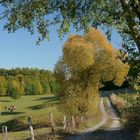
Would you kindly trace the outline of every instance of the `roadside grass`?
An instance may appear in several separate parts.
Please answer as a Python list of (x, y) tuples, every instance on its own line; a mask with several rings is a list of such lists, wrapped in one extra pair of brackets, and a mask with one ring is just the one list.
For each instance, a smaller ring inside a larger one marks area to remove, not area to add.
[(93, 107), (89, 108), (92, 110), (90, 112), (92, 113), (88, 114), (87, 113), (86, 119), (84, 119), (80, 126), (78, 130), (82, 130), (87, 128), (91, 128), (92, 127), (101, 121), (102, 117), (102, 113), (100, 107), (100, 99), (97, 95), (93, 102), (94, 103), (90, 105)]
[[(130, 102), (131, 100), (129, 101), (129, 98), (133, 98), (133, 99), (137, 97), (138, 95), (138, 93), (134, 90), (130, 88), (128, 88), (124, 89), (112, 90), (106, 91), (102, 91), (101, 96), (105, 97), (104, 98), (104, 104), (106, 109), (107, 107), (106, 97), (110, 97), (112, 106), (114, 107), (121, 118), (120, 123), (121, 121), (121, 123), (123, 126), (126, 120), (126, 118), (122, 116), (124, 108), (125, 108), (125, 103), (124, 105), (125, 100), (126, 102)], [(115, 102), (117, 103), (114, 102), (111, 95), (113, 94), (117, 96), (116, 97), (118, 101)], [(108, 123), (110, 126), (111, 122), (110, 118), (109, 118), (106, 125), (104, 126), (108, 126)], [(119, 100), (120, 99), (122, 100)], [(124, 100), (124, 103), (123, 101)], [(106, 110), (107, 112), (107, 109)]]
[(80, 128), (76, 130), (83, 130), (87, 128), (90, 128), (94, 126), (101, 121), (102, 115), (102, 113), (100, 109), (95, 113), (97, 114), (91, 114), (86, 118), (88, 119), (83, 120), (83, 123), (78, 127)]
[[(11, 132), (8, 133), (8, 138), (11, 140), (26, 140), (31, 138), (30, 131), (28, 130), (25, 131)], [(51, 132), (50, 128), (42, 128), (34, 130), (35, 138), (41, 136), (42, 135), (46, 135), (46, 138), (48, 136), (49, 137), (50, 136), (51, 138)], [(3, 140), (3, 137), (1, 133), (0, 136), (0, 140)]]
[[(121, 116), (121, 122), (124, 127), (131, 130), (131, 132), (133, 132), (135, 136), (135, 139), (139, 140), (140, 138), (140, 115), (139, 117), (140, 113), (140, 93), (138, 92), (136, 92), (132, 94), (125, 93), (123, 94), (118, 94), (115, 98), (114, 94), (111, 98), (112, 102), (120, 114)], [(125, 102), (125, 104), (122, 104), (123, 99)]]
[[(64, 114), (58, 110), (57, 105), (58, 107), (59, 102), (59, 98), (54, 95), (37, 95), (31, 96), (33, 95), (29, 96), (23, 96), (18, 100), (14, 100), (9, 97), (1, 97), (0, 99), (0, 103), (3, 107), (2, 115), (0, 117), (0, 128), (4, 125), (8, 126), (8, 135), (10, 139), (11, 140), (25, 140), (29, 138), (30, 138), (30, 134), (27, 121), (27, 117), (30, 116), (32, 117), (34, 130), (36, 137), (38, 137), (37, 139), (43, 140), (44, 138), (45, 137), (50, 135), (51, 137), (50, 122), (49, 114), (53, 112), (54, 120), (56, 127), (61, 126), (62, 126)], [(99, 103), (97, 103), (97, 105), (90, 109), (93, 109), (93, 114), (88, 115), (87, 120), (86, 118), (76, 131), (79, 130), (91, 127), (98, 123), (101, 119), (101, 111), (99, 107)], [(5, 106), (9, 107), (9, 106), (13, 105), (16, 106), (16, 110), (14, 112), (10, 112), (5, 110)], [(57, 133), (59, 133), (58, 138), (60, 135), (65, 135), (65, 133), (61, 133), (58, 132), (63, 130), (62, 129), (58, 128)], [(0, 134), (0, 138), (2, 138), (2, 133), (1, 133)], [(97, 101), (97, 100), (98, 99), (94, 100)], [(1, 131), (1, 129), (0, 129), (0, 133)]]
[[(35, 95), (33, 96), (23, 96), (18, 100), (14, 100), (9, 97), (1, 97), (0, 99), (0, 103), (3, 107), (3, 111), (1, 116), (0, 117), (0, 127), (1, 129), (2, 125), (7, 125), (8, 127), (8, 131), (13, 131), (8, 133), (8, 135), (10, 138), (10, 140), (25, 140), (29, 138), (30, 134), (28, 130), (27, 119), (28, 116), (32, 116), (33, 121), (33, 125), (35, 129), (35, 135), (38, 136), (43, 136), (51, 134), (51, 131), (49, 127), (50, 125), (49, 113), (53, 113), (55, 123), (60, 125), (56, 125), (58, 126), (62, 125), (63, 119), (64, 114), (58, 110), (57, 106), (59, 102), (59, 98), (54, 95)], [(102, 115), (102, 113), (100, 109), (100, 105), (98, 102), (96, 107), (95, 105), (93, 109), (92, 107), (94, 113), (89, 115), (88, 116), (87, 118), (83, 120), (83, 122), (76, 131), (81, 130), (92, 127), (99, 122), (100, 122)], [(9, 106), (11, 105), (15, 105), (17, 109), (16, 110), (14, 113), (6, 112), (4, 108), (5, 106)], [(111, 124), (112, 123), (110, 118), (109, 118), (106, 124), (106, 125), (101, 128), (102, 129), (108, 128)], [(105, 96), (104, 99), (104, 105), (107, 112), (109, 111), (108, 104)], [(2, 135), (3, 134), (0, 134), (0, 139)]]
[(105, 109), (105, 110), (108, 114), (108, 118), (106, 124), (101, 127), (102, 128), (99, 128), (104, 130), (110, 128), (113, 122), (112, 117), (111, 119), (110, 114), (109, 110), (110, 110), (108, 106), (107, 99), (107, 97), (104, 97), (103, 100), (104, 105)]

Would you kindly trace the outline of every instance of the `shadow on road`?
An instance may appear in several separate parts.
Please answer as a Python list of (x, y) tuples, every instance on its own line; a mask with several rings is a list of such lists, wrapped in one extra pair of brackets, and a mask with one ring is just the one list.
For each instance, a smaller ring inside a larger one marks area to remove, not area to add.
[(119, 130), (115, 129), (116, 130), (99, 130), (92, 132), (77, 134), (73, 134), (68, 136), (62, 139), (65, 140), (135, 140), (133, 133), (131, 131), (123, 129)]
[(109, 97), (112, 93), (117, 94), (123, 94), (127, 93), (128, 94), (132, 94), (136, 92), (132, 89), (126, 88), (124, 89), (110, 90), (105, 90), (100, 92), (100, 96), (103, 97)]

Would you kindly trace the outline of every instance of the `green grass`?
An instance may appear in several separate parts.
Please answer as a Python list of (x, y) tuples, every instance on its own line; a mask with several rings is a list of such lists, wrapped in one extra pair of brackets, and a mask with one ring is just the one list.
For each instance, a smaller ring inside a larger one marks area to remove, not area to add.
[[(4, 125), (8, 126), (8, 138), (11, 140), (29, 140), (30, 136), (29, 127), (28, 129), (27, 117), (32, 115), (34, 128), (35, 137), (39, 140), (45, 140), (46, 136), (48, 137), (52, 137), (51, 131), (50, 127), (48, 127), (50, 124), (49, 114), (53, 112), (54, 120), (59, 128), (56, 128), (59, 130), (62, 123), (64, 114), (57, 109), (57, 106), (59, 102), (59, 99), (54, 95), (36, 95), (32, 96), (23, 96), (18, 100), (14, 100), (9, 97), (0, 97), (0, 103), (3, 107), (3, 111), (1, 116), (0, 117), (0, 132), (2, 125)], [(96, 113), (94, 108), (94, 112), (95, 113), (88, 117), (88, 119), (83, 121), (83, 122), (80, 126), (76, 131), (92, 127), (96, 124), (101, 120), (101, 112), (99, 108), (99, 103), (97, 107), (96, 105)], [(10, 106), (11, 105), (15, 105), (17, 109), (16, 110), (16, 111), (12, 113), (4, 111), (4, 107), (6, 106)], [(109, 118), (106, 124), (102, 127), (99, 129), (104, 129), (104, 130), (110, 126), (112, 122), (111, 118)], [(107, 102), (106, 97), (104, 97), (104, 103), (106, 111), (108, 112), (109, 110)], [(57, 136), (54, 140), (62, 139), (60, 134), (58, 132), (60, 131), (57, 131)], [(2, 140), (2, 134), (0, 133), (0, 140)]]
[[(23, 96), (18, 100), (14, 100), (9, 97), (0, 97), (0, 105), (4, 106), (3, 107), (2, 115), (0, 117), (0, 127), (3, 125), (7, 125), (9, 128), (9, 130), (12, 129), (12, 131), (17, 130), (22, 130), (22, 127), (25, 128), (27, 127), (27, 118), (28, 116), (32, 116), (33, 120), (33, 125), (37, 127), (42, 126), (47, 126), (49, 122), (49, 114), (53, 112), (54, 118), (56, 121), (60, 121), (59, 120), (63, 115), (57, 108), (57, 104), (59, 101), (59, 100), (56, 96), (52, 95), (37, 95), (35, 96)], [(14, 105), (16, 106), (16, 110), (12, 113), (5, 110), (4, 107), (7, 106), (11, 106), (9, 105)]]
[(81, 124), (79, 129), (77, 130), (82, 130), (93, 127), (95, 125), (101, 121), (101, 117), (102, 113), (100, 110), (100, 108), (98, 112), (97, 111), (95, 116), (95, 114), (91, 114), (88, 118), (87, 120), (83, 121), (83, 123)]
[[(28, 130), (24, 131), (14, 132), (9, 132), (8, 134), (8, 138), (11, 140), (27, 140), (25, 139), (32, 137), (30, 135), (30, 131)], [(44, 128), (40, 129), (34, 130), (35, 136), (38, 135), (42, 135), (50, 131), (49, 128)], [(3, 137), (1, 133), (0, 135), (0, 140), (2, 140), (2, 136)]]

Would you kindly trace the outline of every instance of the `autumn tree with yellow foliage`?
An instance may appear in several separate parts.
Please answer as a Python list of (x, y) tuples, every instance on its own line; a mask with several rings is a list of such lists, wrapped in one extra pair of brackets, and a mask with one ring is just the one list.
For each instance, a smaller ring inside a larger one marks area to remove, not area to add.
[(65, 105), (66, 113), (75, 114), (83, 114), (87, 112), (95, 111), (99, 102), (99, 89), (103, 82), (113, 81), (115, 85), (121, 86), (125, 79), (128, 73), (129, 68), (128, 64), (123, 62), (119, 59), (119, 55), (120, 55), (118, 50), (113, 48), (111, 44), (107, 40), (106, 36), (103, 35), (98, 29), (92, 28), (85, 34), (83, 36), (79, 35), (73, 35), (69, 37), (69, 38), (65, 43), (63, 49), (63, 55), (56, 65), (55, 70), (55, 74), (58, 84), (58, 95), (63, 98), (62, 105)]

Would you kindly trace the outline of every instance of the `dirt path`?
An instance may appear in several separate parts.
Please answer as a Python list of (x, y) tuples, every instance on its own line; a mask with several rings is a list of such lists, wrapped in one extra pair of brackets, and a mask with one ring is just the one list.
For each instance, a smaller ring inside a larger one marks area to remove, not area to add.
[(110, 129), (121, 129), (120, 117), (118, 115), (116, 111), (113, 106), (112, 106), (110, 101), (108, 97), (107, 100), (109, 111), (109, 117), (111, 118), (112, 122), (111, 127), (110, 125)]
[(107, 122), (108, 118), (107, 111), (106, 113), (105, 108), (103, 102), (103, 97), (101, 97), (100, 102), (100, 107), (102, 114), (102, 118), (100, 122), (94, 126), (92, 127), (79, 132), (77, 133), (79, 134), (73, 135), (72, 135), (66, 138), (66, 140), (88, 140), (89, 138), (90, 136), (91, 138), (92, 132), (96, 130), (102, 126)]
[[(101, 97), (100, 104), (100, 108), (102, 112), (102, 118), (100, 122), (93, 127), (91, 128), (86, 129), (82, 131), (78, 132), (78, 134), (75, 134), (70, 136), (65, 139), (66, 140), (94, 140), (92, 139), (96, 140), (96, 136), (97, 138), (97, 140), (102, 140), (102, 136), (104, 140), (105, 137), (106, 135), (108, 140), (115, 140), (115, 138), (111, 138), (111, 139), (108, 137), (110, 135), (111, 137), (116, 135), (113, 134), (113, 133), (117, 134), (117, 140), (119, 140), (119, 135), (121, 139), (122, 135), (123, 137), (123, 133), (121, 136), (120, 133), (121, 127), (120, 120), (119, 116), (118, 116), (116, 111), (111, 104), (109, 98), (107, 98), (108, 107), (109, 109), (109, 113), (106, 112), (105, 109), (103, 101), (103, 97)], [(106, 124), (106, 123), (109, 118), (113, 119), (112, 120), (112, 124), (111, 127), (103, 132), (101, 136), (99, 136), (99, 131), (96, 129), (98, 129), (102, 126)], [(98, 137), (97, 135), (96, 133), (98, 133)], [(126, 140), (128, 139), (129, 140), (128, 137)]]
[(92, 132), (96, 130), (102, 126), (106, 123), (108, 119), (108, 115), (106, 111), (105, 110), (104, 104), (103, 101), (103, 97), (101, 97), (100, 102), (100, 107), (102, 114), (102, 118), (100, 122), (94, 126), (90, 128), (86, 129), (82, 131), (79, 132), (84, 133), (88, 133)]

